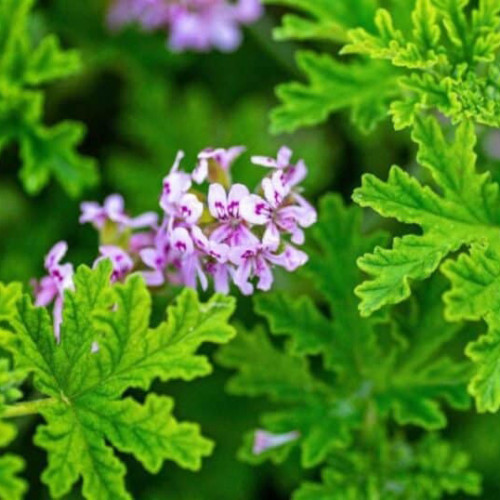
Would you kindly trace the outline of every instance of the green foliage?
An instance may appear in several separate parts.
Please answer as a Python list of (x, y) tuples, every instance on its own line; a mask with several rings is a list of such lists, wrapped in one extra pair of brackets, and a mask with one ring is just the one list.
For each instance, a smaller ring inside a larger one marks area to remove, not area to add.
[[(276, 92), (282, 104), (272, 112), (272, 123), (271, 130), (276, 133), (291, 132), (305, 126), (311, 126), (325, 121), (331, 113), (347, 109), (351, 109), (351, 119), (364, 131), (371, 131), (376, 124), (387, 115), (387, 109), (391, 101), (397, 94), (397, 81), (398, 75), (389, 65), (367, 60), (354, 61), (348, 64), (338, 61), (328, 54), (299, 50), (296, 57), (298, 67), (307, 77), (308, 83), (293, 82), (278, 86)], [(286, 14), (283, 19), (283, 26), (274, 30), (275, 39), (322, 40), (343, 44), (347, 43), (349, 30), (361, 26), (371, 32), (374, 28), (373, 20), (378, 2), (374, 0), (362, 0), (333, 2), (326, 0), (311, 2), (300, 0), (268, 0), (267, 3), (287, 6), (298, 9), (301, 14)]]
[(382, 2), (364, 0), (331, 2), (273, 1), (269, 2), (299, 8), (307, 17), (286, 14), (282, 27), (275, 31), (275, 38), (324, 39), (344, 45), (340, 54), (358, 56), (353, 61), (341, 62), (326, 54), (298, 51), (297, 64), (309, 81), (305, 84), (296, 82), (278, 86), (277, 93), (282, 105), (272, 112), (272, 130), (276, 132), (291, 131), (325, 121), (330, 113), (350, 108), (352, 120), (362, 131), (370, 131), (381, 120), (391, 113), (396, 129), (411, 126), (422, 111), (437, 109), (456, 123), (469, 119), (490, 126), (498, 126), (500, 83), (497, 61), (500, 44), (500, 5), (494, 0), (480, 0), (477, 8), (471, 9), (470, 0), (416, 0), (412, 2), (390, 1), (388, 9), (376, 9)]
[[(24, 376), (21, 372), (11, 370), (10, 365), (7, 359), (0, 357), (0, 448), (7, 446), (16, 437), (16, 427), (2, 420), (5, 404), (11, 403), (21, 397), (18, 387), (23, 380)], [(18, 456), (10, 453), (0, 454), (0, 500), (18, 500), (22, 498), (27, 489), (27, 485), (25, 481), (18, 476), (25, 466), (24, 460)], [(0, 295), (0, 306), (5, 306)], [(2, 307), (3, 312), (7, 309)]]
[(389, 11), (382, 9), (377, 12), (376, 19), (377, 33), (373, 35), (362, 28), (355, 29), (350, 34), (351, 42), (343, 49), (343, 53), (353, 53), (365, 55), (374, 59), (389, 60), (392, 65), (403, 69), (399, 83), (401, 96), (391, 104), (391, 110), (396, 128), (402, 128), (413, 124), (418, 113), (426, 109), (437, 109), (457, 123), (467, 118), (482, 124), (498, 126), (500, 85), (498, 67), (494, 63), (497, 59), (500, 46), (500, 5), (495, 0), (480, 0), (477, 8), (468, 15), (466, 10), (471, 2), (462, 0), (417, 0), (412, 15), (412, 30), (401, 31), (396, 27), (397, 22)]
[(362, 300), (361, 311), (366, 316), (384, 305), (398, 303), (410, 295), (409, 281), (425, 279), (437, 268), (444, 257), (464, 245), (485, 240), (494, 242), (498, 239), (496, 227), (500, 221), (500, 215), (497, 207), (498, 199), (498, 185), (492, 182), (489, 174), (482, 174), (477, 171), (474, 150), (476, 139), (473, 126), (466, 122), (458, 128), (454, 142), (450, 144), (445, 139), (442, 131), (435, 119), (428, 119), (417, 122), (412, 137), (419, 145), (418, 160), (442, 191), (442, 195), (422, 184), (399, 167), (392, 167), (387, 182), (381, 181), (372, 175), (364, 175), (362, 187), (354, 192), (353, 199), (362, 206), (372, 208), (386, 217), (391, 217), (408, 224), (417, 224), (422, 227), (423, 235), (409, 235), (395, 239), (392, 250), (377, 248), (374, 253), (363, 257), (359, 262), (360, 267), (369, 274), (374, 276), (374, 280), (363, 283), (356, 291)]
[(496, 412), (500, 406), (500, 387), (498, 382), (500, 370), (500, 329), (499, 302), (497, 290), (500, 278), (500, 259), (496, 247), (488, 248), (487, 243), (473, 245), (469, 254), (463, 254), (455, 261), (449, 260), (443, 266), (443, 272), (450, 279), (452, 286), (444, 297), (448, 317), (452, 320), (469, 320), (476, 321), (484, 318), (488, 327), (488, 332), (476, 341), (468, 344), (466, 352), (475, 363), (476, 371), (469, 387), (471, 393), (475, 396), (478, 410)]
[(379, 3), (375, 0), (358, 0), (349, 3), (341, 2), (332, 2), (328, 0), (319, 0), (315, 2), (310, 2), (306, 0), (264, 0), (265, 3), (290, 7), (298, 10), (304, 15), (288, 14), (283, 17), (283, 25), (275, 30), (275, 37), (280, 40), (289, 39), (321, 39), (342, 42), (348, 41), (348, 29), (362, 26), (368, 29), (373, 29), (373, 21), (376, 8)]
[(41, 479), (49, 486), (52, 497), (58, 498), (68, 493), (79, 478), (83, 478), (83, 495), (87, 498), (131, 498), (124, 485), (125, 466), (114, 454), (111, 445), (121, 452), (130, 453), (150, 472), (157, 473), (165, 460), (172, 460), (184, 468), (199, 470), (201, 459), (212, 452), (213, 443), (201, 435), (198, 424), (179, 422), (172, 415), (173, 399), (149, 393), (143, 403), (123, 394), (131, 388), (148, 390), (153, 380), (192, 379), (209, 374), (212, 368), (206, 357), (195, 353), (198, 348), (204, 342), (222, 343), (233, 337), (233, 329), (226, 324), (233, 309), (233, 299), (217, 295), (205, 304), (199, 303), (195, 291), (185, 290), (167, 312), (167, 321), (152, 329), (148, 328), (152, 300), (140, 276), (131, 276), (125, 284), (109, 285), (111, 269), (109, 262), (104, 262), (94, 272), (83, 266), (75, 274), (75, 290), (66, 293), (60, 345), (55, 339), (47, 310), (33, 307), (30, 297), (25, 296), (19, 301), (17, 317), (13, 323), (16, 333), (16, 342), (12, 349), (17, 368), (33, 373), (34, 387), (47, 398), (32, 404), (47, 422), (37, 428), (35, 443), (48, 452), (48, 465)]
[(419, 145), (418, 160), (431, 177), (439, 191), (424, 185), (398, 167), (392, 167), (387, 183), (369, 175), (364, 176), (362, 187), (356, 190), (353, 197), (360, 205), (370, 207), (386, 217), (391, 217), (408, 224), (418, 224), (422, 229), (422, 235), (411, 234), (395, 239), (391, 249), (377, 247), (372, 254), (368, 254), (359, 259), (359, 267), (373, 277), (355, 290), (361, 299), (361, 314), (368, 315), (388, 304), (396, 304), (411, 295), (410, 282), (428, 278), (450, 254), (466, 246), (470, 247), (470, 253), (461, 255), (457, 261), (447, 260), (441, 268), (451, 281), (453, 287), (445, 296), (447, 318), (452, 321), (487, 319), (490, 332), (468, 347), (467, 352), (475, 363), (476, 373), (468, 389), (475, 397), (479, 411), (496, 411), (500, 406), (500, 392), (497, 381), (500, 368), (498, 361), (497, 313), (499, 304), (495, 288), (500, 270), (498, 228), (500, 221), (498, 206), (498, 185), (492, 181), (490, 175), (478, 172), (474, 151), (476, 136), (472, 125), (466, 121), (457, 130), (454, 142), (448, 143), (440, 127), (434, 119), (417, 120), (412, 136)]
[[(237, 370), (227, 386), (230, 392), (239, 395), (268, 397), (275, 411), (264, 414), (261, 420), (265, 428), (275, 433), (298, 431), (300, 439), (256, 455), (252, 451), (252, 436), (248, 436), (239, 456), (253, 463), (259, 463), (266, 459), (281, 463), (295, 446), (300, 446), (302, 466), (306, 468), (327, 464), (338, 454), (357, 461), (365, 448), (367, 457), (358, 472), (369, 484), (354, 485), (345, 467), (326, 468), (324, 486), (303, 485), (294, 498), (336, 498), (332, 492), (340, 498), (364, 498), (370, 489), (382, 496), (391, 481), (401, 481), (396, 498), (409, 498), (410, 492), (423, 499), (430, 487), (437, 493), (459, 489), (477, 493), (478, 484), (476, 475), (459, 478), (461, 471), (468, 467), (462, 456), (450, 451), (441, 451), (442, 470), (422, 472), (422, 478), (414, 479), (420, 489), (414, 487), (410, 480), (419, 467), (425, 468), (425, 456), (417, 457), (419, 446), (409, 441), (403, 444), (416, 457), (409, 460), (383, 455), (384, 467), (376, 463), (390, 438), (389, 427), (393, 421), (402, 426), (410, 424), (429, 430), (443, 428), (446, 424), (443, 401), (458, 409), (466, 409), (470, 403), (465, 389), (470, 373), (470, 364), (441, 355), (441, 349), (461, 328), (445, 322), (438, 298), (443, 289), (442, 283), (437, 281), (420, 293), (407, 310), (395, 312), (392, 316), (364, 318), (359, 315), (356, 297), (345, 290), (353, 289), (360, 279), (360, 273), (355, 264), (356, 257), (386, 238), (384, 234), (362, 235), (361, 211), (357, 207), (345, 208), (338, 197), (330, 196), (323, 199), (320, 220), (313, 232), (317, 248), (311, 257), (309, 272), (327, 305), (328, 314), (323, 313), (311, 299), (304, 297), (294, 299), (286, 294), (272, 293), (258, 296), (255, 300), (255, 311), (267, 319), (272, 334), (287, 337), (284, 344), (272, 342), (261, 327), (249, 332), (242, 328), (237, 338), (219, 351), (218, 361), (224, 366)], [(457, 475), (448, 480), (444, 472), (447, 461), (456, 463)], [(320, 355), (323, 361), (319, 366), (315, 355)], [(448, 450), (448, 444), (435, 445)]]
[[(413, 446), (399, 440), (394, 440), (387, 443), (384, 454), (373, 463), (366, 455), (359, 453), (333, 457), (329, 466), (322, 471), (322, 484), (306, 482), (293, 496), (293, 500), (356, 500), (362, 498), (382, 498), (390, 500), (403, 499), (440, 499), (445, 493), (452, 494), (462, 491), (471, 495), (478, 495), (480, 491), (480, 482), (477, 474), (468, 470), (469, 460), (465, 454), (452, 448), (450, 444), (431, 434)], [(373, 473), (373, 471), (381, 468), (387, 476), (395, 478), (390, 481), (384, 481), (385, 478)]]
[(80, 155), (76, 149), (85, 134), (83, 124), (66, 121), (50, 127), (43, 124), (44, 93), (42, 86), (53, 81), (75, 74), (80, 68), (80, 59), (76, 51), (63, 51), (57, 38), (51, 34), (40, 39), (33, 29), (32, 9), (34, 0), (3, 0), (0, 7), (0, 152), (8, 144), (12, 142), (18, 143), (22, 164), (20, 177), (26, 191), (31, 194), (37, 194), (48, 182), (53, 175), (69, 194), (75, 196), (79, 195), (84, 188), (96, 183), (97, 173), (94, 161)]
[(346, 109), (351, 109), (351, 119), (364, 131), (371, 131), (376, 123), (386, 116), (388, 104), (395, 94), (397, 80), (391, 68), (377, 63), (358, 62), (344, 65), (327, 54), (318, 54), (308, 51), (299, 51), (297, 55), (297, 63), (300, 69), (308, 75), (309, 84), (295, 82), (278, 86), (276, 93), (283, 104), (272, 113), (272, 131), (276, 133), (294, 131), (301, 127), (314, 125), (325, 121), (331, 113)]

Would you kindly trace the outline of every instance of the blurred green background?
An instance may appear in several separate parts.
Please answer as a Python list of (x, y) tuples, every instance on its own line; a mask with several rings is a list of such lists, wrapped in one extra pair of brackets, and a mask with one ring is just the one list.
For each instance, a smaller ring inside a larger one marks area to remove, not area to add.
[[(85, 123), (89, 130), (81, 151), (97, 159), (102, 179), (99, 189), (86, 193), (83, 199), (102, 200), (108, 193), (122, 192), (131, 213), (157, 209), (161, 182), (179, 149), (186, 151), (186, 165), (191, 166), (199, 150), (208, 146), (247, 145), (248, 151), (234, 166), (235, 179), (255, 186), (261, 173), (249, 161), (250, 154), (273, 155), (284, 143), (305, 159), (311, 171), (307, 183), (308, 196), (315, 202), (327, 191), (339, 191), (347, 200), (363, 172), (373, 172), (383, 177), (394, 162), (410, 168), (414, 150), (407, 133), (395, 133), (389, 121), (368, 137), (353, 129), (346, 115), (335, 115), (325, 125), (293, 135), (276, 137), (268, 134), (268, 114), (275, 102), (273, 88), (295, 76), (294, 45), (273, 42), (271, 31), (281, 13), (279, 9), (268, 9), (265, 17), (245, 32), (245, 42), (234, 54), (170, 54), (165, 46), (165, 34), (144, 34), (133, 28), (112, 36), (105, 26), (106, 1), (47, 0), (38, 2), (32, 29), (59, 34), (65, 46), (81, 50), (85, 64), (83, 73), (47, 88), (47, 124), (70, 118)], [(174, 383), (157, 389), (176, 396), (178, 417), (200, 422), (205, 434), (218, 443), (214, 455), (206, 460), (201, 473), (193, 474), (168, 463), (156, 477), (146, 474), (138, 464), (123, 456), (129, 468), (128, 487), (136, 499), (209, 500), (248, 500), (289, 498), (290, 492), (297, 487), (303, 476), (296, 459), (284, 467), (263, 466), (256, 469), (237, 461), (236, 454), (243, 432), (254, 427), (265, 402), (227, 396), (223, 389), (228, 374), (219, 368), (212, 377), (188, 384)], [(36, 197), (27, 197), (18, 180), (18, 150), (12, 145), (0, 158), (0, 281), (20, 280), (25, 283), (43, 273), (43, 257), (54, 242), (65, 239), (70, 245), (69, 261), (91, 263), (96, 253), (97, 236), (91, 227), (77, 224), (80, 200), (70, 199), (55, 182)], [(484, 474), (484, 499), (500, 499), (500, 478), (498, 473), (500, 439), (496, 439), (500, 416), (479, 416), (472, 411), (468, 414), (450, 414), (450, 425), (445, 434), (461, 444), (471, 455), (474, 467)], [(28, 498), (43, 499), (48, 493), (38, 480), (46, 457), (30, 443), (35, 422), (26, 420), (16, 445), (28, 461), (27, 475), (31, 485)], [(299, 275), (278, 276), (277, 287), (306, 292), (308, 284)], [(247, 324), (255, 323), (250, 301), (241, 299), (237, 319)], [(156, 297), (158, 311), (163, 308), (168, 297)], [(381, 222), (370, 214), (367, 224), (375, 226)], [(497, 166), (494, 161), (483, 158), (484, 165)], [(457, 339), (459, 347), (467, 339)]]

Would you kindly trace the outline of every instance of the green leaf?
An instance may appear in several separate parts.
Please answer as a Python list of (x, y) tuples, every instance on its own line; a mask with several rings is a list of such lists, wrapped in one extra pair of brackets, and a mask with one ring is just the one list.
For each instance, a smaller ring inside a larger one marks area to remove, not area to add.
[(59, 40), (53, 35), (47, 35), (35, 49), (27, 63), (26, 71), (24, 77), (25, 82), (30, 85), (38, 85), (58, 79), (73, 75), (81, 70), (81, 60), (78, 52), (74, 51), (65, 51), (61, 48)]
[(498, 127), (498, 93), (500, 89), (494, 69), (484, 68), (484, 63), (495, 61), (500, 45), (498, 30), (500, 19), (498, 5), (490, 0), (482, 0), (470, 16), (465, 14), (470, 2), (466, 0), (417, 0), (412, 15), (413, 29), (403, 31), (395, 28), (395, 17), (387, 10), (378, 10), (375, 21), (377, 33), (358, 28), (350, 32), (350, 42), (341, 53), (365, 55), (375, 60), (388, 60), (393, 66), (404, 68), (399, 84), (399, 96), (390, 106), (396, 128), (403, 128), (412, 124), (423, 109), (437, 109), (457, 123), (467, 118), (482, 124)]
[[(386, 456), (384, 429), (412, 424), (431, 431), (446, 426), (445, 403), (456, 409), (468, 409), (470, 401), (466, 387), (471, 374), (470, 363), (443, 356), (442, 349), (461, 328), (445, 321), (440, 297), (444, 289), (442, 280), (422, 289), (409, 306), (390, 315), (366, 318), (361, 317), (353, 290), (361, 278), (355, 259), (374, 244), (386, 240), (383, 233), (363, 235), (362, 212), (357, 206), (346, 207), (338, 196), (329, 195), (322, 200), (319, 221), (314, 229), (308, 272), (319, 294), (321, 307), (310, 297), (297, 298), (285, 293), (266, 293), (254, 297), (255, 310), (267, 320), (271, 333), (281, 338), (271, 340), (260, 327), (249, 332), (242, 329), (234, 341), (220, 349), (217, 359), (222, 365), (236, 371), (226, 387), (234, 395), (269, 398), (272, 410), (259, 417), (262, 427), (276, 434), (298, 433), (298, 439), (260, 453), (254, 453), (253, 434), (248, 434), (239, 453), (241, 460), (254, 464), (269, 460), (278, 463), (285, 461), (294, 447), (300, 448), (301, 464), (304, 468), (327, 464), (336, 456), (360, 448), (364, 455)], [(374, 483), (359, 488), (351, 482), (322, 485), (305, 484), (295, 495), (307, 498), (378, 498), (370, 493), (384, 491), (377, 471), (380, 464), (369, 463), (359, 474), (367, 476), (373, 473)], [(399, 480), (399, 471), (393, 471), (391, 477), (390, 482)], [(318, 355), (323, 358), (323, 363), (318, 362)]]
[(499, 242), (496, 226), (499, 220), (497, 205), (499, 187), (491, 181), (489, 174), (480, 174), (476, 172), (474, 150), (475, 134), (471, 124), (463, 124), (458, 128), (454, 143), (448, 143), (444, 138), (441, 129), (432, 118), (417, 123), (413, 136), (420, 148), (418, 158), (420, 163), (432, 176), (434, 180), (443, 191), (443, 196), (396, 167), (391, 168), (388, 181), (384, 182), (371, 175), (364, 175), (362, 187), (354, 191), (353, 199), (363, 207), (370, 207), (386, 217), (392, 217), (402, 222), (422, 226), (423, 236), (409, 235), (394, 240), (392, 249), (376, 248), (373, 254), (367, 254), (359, 260), (359, 267), (374, 278), (368, 281), (357, 288), (356, 292), (362, 300), (360, 308), (363, 315), (368, 315), (386, 305), (400, 302), (410, 295), (410, 281), (428, 278), (436, 270), (443, 258), (463, 245), (485, 240)]
[(283, 25), (274, 31), (274, 36), (276, 40), (295, 39), (322, 39), (341, 42), (346, 42), (348, 30), (354, 27), (363, 26), (369, 29), (373, 27), (373, 18), (377, 2), (373, 0), (355, 0), (348, 4), (341, 2), (332, 2), (328, 0), (319, 0), (312, 2), (305, 0), (263, 0), (268, 4), (280, 5), (294, 8), (300, 11), (302, 15), (288, 14), (283, 17)]
[[(238, 370), (238, 374), (231, 378), (227, 388), (233, 394), (251, 396), (268, 396), (272, 401), (286, 403), (286, 411), (267, 414), (262, 419), (265, 426), (278, 433), (296, 431), (300, 432), (300, 443), (303, 467), (312, 467), (324, 461), (328, 453), (331, 449), (346, 445), (350, 438), (350, 428), (358, 423), (354, 408), (336, 401), (335, 392), (310, 373), (309, 365), (304, 358), (292, 356), (274, 347), (262, 329), (257, 329), (250, 332), (240, 331), (237, 338), (219, 351), (217, 359), (221, 365)], [(251, 453), (252, 443), (247, 440), (245, 448), (239, 455), (246, 460), (259, 463), (261, 458)], [(280, 448), (264, 454), (262, 458), (281, 462), (286, 456)]]
[(292, 132), (301, 127), (314, 125), (324, 122), (331, 113), (346, 109), (352, 109), (352, 120), (364, 131), (371, 131), (376, 123), (387, 116), (388, 103), (394, 93), (396, 78), (392, 68), (376, 63), (355, 63), (348, 65), (342, 64), (325, 54), (320, 55), (307, 51), (299, 51), (297, 55), (297, 63), (301, 71), (305, 73), (309, 81), (309, 84), (294, 82), (278, 86), (276, 93), (282, 104), (272, 112), (272, 129), (273, 133)]
[(423, 236), (408, 235), (395, 239), (391, 249), (376, 248), (373, 254), (367, 254), (359, 260), (360, 268), (374, 277), (355, 290), (362, 300), (360, 307), (362, 314), (367, 315), (388, 304), (398, 303), (411, 295), (410, 281), (427, 279), (450, 254), (468, 247), (469, 251), (460, 255), (456, 261), (448, 260), (442, 264), (442, 271), (451, 281), (452, 289), (444, 295), (446, 318), (451, 321), (486, 319), (490, 327), (488, 333), (469, 345), (466, 352), (474, 362), (474, 373), (468, 391), (475, 397), (478, 411), (497, 411), (500, 406), (500, 388), (497, 383), (500, 366), (497, 361), (499, 353), (497, 319), (500, 303), (497, 291), (500, 273), (499, 242), (498, 185), (492, 181), (489, 174), (477, 172), (474, 150), (476, 138), (472, 125), (464, 123), (457, 130), (454, 142), (450, 143), (446, 141), (440, 128), (433, 119), (417, 122), (413, 137), (419, 144), (418, 159), (440, 190), (439, 194), (396, 167), (391, 170), (388, 182), (384, 183), (372, 176), (365, 176), (362, 187), (355, 192), (354, 199), (363, 206), (370, 206), (383, 215), (394, 217), (402, 222), (417, 224), (422, 228)]
[(475, 362), (475, 374), (471, 381), (469, 389), (476, 399), (477, 409), (481, 412), (496, 412), (500, 407), (500, 386), (499, 382), (500, 368), (500, 300), (497, 290), (500, 283), (500, 259), (497, 252), (483, 245), (474, 245), (469, 255), (463, 254), (455, 261), (448, 261), (443, 266), (443, 272), (450, 279), (452, 287), (444, 296), (447, 316), (450, 320), (459, 321), (464, 319), (475, 321), (485, 319), (488, 326), (488, 332), (467, 346), (466, 354)]
[(27, 489), (26, 482), (18, 478), (18, 473), (22, 471), (25, 465), (23, 460), (20, 457), (9, 454), (0, 456), (0, 499), (5, 500), (18, 500), (22, 498)]
[(52, 127), (45, 126), (43, 122), (43, 109), (44, 93), (39, 86), (78, 73), (81, 65), (78, 53), (74, 51), (63, 51), (57, 38), (53, 35), (49, 35), (39, 40), (35, 40), (30, 25), (33, 0), (14, 1), (5, 0), (0, 7), (0, 147), (12, 142), (19, 143), (22, 166), (20, 172), (20, 178), (26, 191), (31, 194), (36, 194), (47, 185), (51, 176), (55, 177), (70, 195), (77, 196), (86, 188), (95, 185), (98, 179), (96, 165), (94, 161), (79, 154), (77, 149), (84, 137), (85, 127), (80, 123), (63, 122)]
[[(461, 492), (471, 495), (479, 495), (481, 489), (479, 475), (469, 469), (469, 459), (465, 453), (455, 449), (447, 442), (433, 435), (424, 438), (411, 448), (409, 444), (400, 440), (391, 441), (387, 443), (385, 456), (373, 457), (353, 452), (342, 457), (334, 457), (332, 465), (322, 470), (322, 483), (305, 482), (293, 496), (293, 500), (320, 500), (341, 499), (356, 500), (360, 498), (381, 498), (392, 500), (407, 498), (414, 500), (441, 499), (445, 494), (453, 494)], [(387, 477), (392, 477), (389, 485), (387, 481)]]
[(259, 294), (255, 300), (255, 309), (257, 313), (268, 318), (270, 329), (277, 335), (290, 335), (292, 340), (291, 351), (299, 355), (318, 354), (331, 342), (331, 334), (332, 324), (317, 309), (315, 304), (309, 297), (305, 296), (292, 300), (284, 293)]
[[(5, 359), (0, 358), (0, 448), (7, 446), (15, 437), (17, 433), (14, 426), (2, 420), (2, 416), (5, 410), (5, 404), (11, 403), (22, 396), (17, 387), (24, 381), (24, 374), (17, 371), (13, 371), (10, 367), (10, 363)], [(19, 500), (23, 498), (24, 494), (27, 490), (27, 483), (19, 477), (19, 473), (24, 470), (25, 464), (23, 459), (10, 453), (0, 454), (0, 500)], [(0, 287), (0, 305), (2, 296)]]
[(337, 61), (326, 54), (297, 52), (297, 62), (300, 70), (308, 76), (309, 84), (290, 83), (278, 87), (277, 94), (282, 103), (271, 115), (273, 132), (290, 132), (298, 128), (324, 122), (331, 113), (350, 108), (353, 122), (363, 131), (371, 131), (379, 121), (391, 114), (396, 128), (401, 129), (412, 125), (424, 111), (437, 109), (456, 123), (468, 120), (495, 127), (499, 126), (500, 106), (500, 77), (496, 62), (500, 45), (500, 9), (494, 0), (480, 0), (474, 9), (469, 0), (417, 0), (411, 5), (401, 2), (390, 2), (390, 9), (375, 10), (381, 3), (368, 0), (329, 2), (325, 0), (310, 3), (303, 0), (272, 0), (269, 2), (296, 8), (305, 15), (288, 14), (283, 17), (283, 26), (275, 30), (275, 38), (304, 40), (315, 39), (346, 43), (340, 54), (357, 56), (346, 62)]
[[(217, 360), (223, 367), (239, 369), (238, 375), (232, 378), (228, 384), (228, 389), (232, 394), (252, 396), (267, 396), (275, 400), (283, 401), (300, 399), (304, 396), (304, 392), (310, 392), (314, 390), (316, 382), (309, 372), (307, 363), (303, 358), (290, 356), (274, 347), (270, 342), (264, 330), (260, 328), (250, 331), (240, 330), (236, 339), (218, 351)], [(263, 371), (263, 365), (271, 369)]]
[(48, 451), (48, 466), (42, 476), (53, 497), (58, 498), (68, 493), (79, 478), (83, 478), (83, 495), (87, 498), (131, 498), (124, 486), (125, 467), (113, 452), (113, 447), (122, 452), (131, 453), (149, 472), (158, 472), (165, 460), (171, 460), (183, 467), (195, 470), (200, 468), (202, 458), (212, 453), (213, 443), (202, 436), (196, 424), (178, 423), (172, 414), (173, 404), (172, 398), (150, 394), (143, 403), (122, 395), (131, 387), (147, 389), (155, 379), (167, 380), (178, 377), (187, 380), (210, 373), (211, 367), (206, 357), (195, 353), (203, 342), (224, 343), (235, 334), (227, 322), (234, 306), (232, 298), (216, 295), (206, 304), (200, 303), (194, 291), (185, 290), (167, 311), (167, 320), (154, 329), (149, 328), (151, 298), (141, 277), (133, 275), (123, 284), (109, 285), (111, 266), (106, 260), (93, 271), (83, 266), (75, 274), (75, 291), (66, 292), (60, 345), (55, 340), (47, 310), (33, 307), (28, 296), (22, 299), (15, 324), (18, 342), (14, 351), (17, 367), (33, 372), (35, 387), (47, 397), (39, 410), (47, 422), (36, 430), (35, 443)]
[(0, 322), (7, 322), (13, 319), (16, 313), (16, 305), (21, 296), (22, 290), (22, 286), (18, 283), (13, 283), (6, 285), (0, 282)]
[(39, 126), (30, 127), (22, 132), (20, 139), (21, 145), (21, 154), (24, 163), (20, 173), (20, 177), (27, 191), (32, 194), (39, 192), (49, 181), (50, 176), (54, 176), (71, 196), (77, 197), (83, 188), (95, 185), (98, 179), (95, 160), (79, 155), (76, 149), (85, 135), (85, 126), (79, 123), (66, 121), (50, 128)]

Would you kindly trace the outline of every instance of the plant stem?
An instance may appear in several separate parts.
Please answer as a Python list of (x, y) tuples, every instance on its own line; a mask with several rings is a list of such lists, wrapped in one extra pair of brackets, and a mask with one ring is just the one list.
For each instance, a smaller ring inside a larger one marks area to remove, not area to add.
[(36, 400), (19, 403), (10, 406), (6, 406), (1, 414), (2, 418), (14, 418), (26, 416), (35, 414), (39, 413), (40, 409), (52, 406), (55, 402), (55, 400), (51, 398)]

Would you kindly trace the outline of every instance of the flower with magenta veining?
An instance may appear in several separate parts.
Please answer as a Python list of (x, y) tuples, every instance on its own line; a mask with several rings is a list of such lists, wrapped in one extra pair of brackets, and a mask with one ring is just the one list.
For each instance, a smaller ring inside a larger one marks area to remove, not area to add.
[(97, 229), (101, 229), (109, 222), (117, 224), (120, 229), (129, 228), (139, 228), (154, 227), (158, 221), (158, 215), (154, 212), (148, 212), (134, 218), (129, 217), (125, 211), (125, 205), (122, 195), (115, 194), (107, 197), (102, 206), (94, 202), (85, 202), (81, 204), (81, 215), (79, 219), (79, 223), (92, 223)]
[(250, 230), (247, 223), (242, 217), (240, 211), (241, 202), (250, 194), (248, 188), (241, 184), (234, 184), (227, 193), (222, 185), (215, 183), (210, 185), (208, 196), (208, 206), (211, 216), (218, 221), (218, 223), (211, 234), (211, 238), (218, 242), (223, 242), (233, 246), (237, 246), (247, 244), (257, 243), (258, 239)]
[(258, 195), (252, 194), (244, 198), (241, 202), (241, 213), (244, 219), (253, 224), (266, 226), (263, 243), (267, 245), (278, 245), (282, 233), (291, 234), (292, 243), (301, 245), (304, 241), (304, 233), (302, 229), (310, 226), (316, 222), (316, 213), (314, 209), (296, 204), (289, 196), (291, 190), (290, 186), (282, 182), (281, 172), (274, 172), (271, 178), (267, 177), (262, 181), (264, 198)]
[(229, 175), (231, 166), (234, 162), (246, 149), (244, 146), (237, 146), (226, 149), (220, 148), (207, 148), (199, 153), (196, 166), (192, 174), (192, 178), (196, 183), (201, 184), (211, 177), (210, 174), (210, 168), (211, 164), (217, 167), (227, 176)]
[(257, 287), (259, 290), (266, 291), (270, 290), (273, 282), (273, 276), (272, 269), (273, 265), (283, 266), (283, 261), (282, 256), (276, 254), (276, 246), (271, 246), (260, 243), (236, 247), (231, 249), (229, 253), (230, 260), (236, 267), (234, 275), (234, 282), (245, 296), (252, 294), (254, 290), (254, 286), (251, 282), (252, 278), (257, 278)]
[(62, 315), (64, 292), (74, 288), (73, 278), (74, 274), (74, 269), (72, 265), (68, 263), (64, 264), (60, 263), (66, 254), (68, 249), (67, 243), (62, 241), (54, 245), (45, 258), (45, 265), (48, 275), (42, 278), (39, 282), (34, 281), (35, 305), (40, 306), (47, 306), (53, 303), (53, 311), (54, 331), (58, 342), (60, 338), (60, 328), (62, 321)]
[(231, 273), (231, 269), (228, 264), (229, 248), (227, 244), (218, 242), (212, 238), (209, 240), (199, 227), (195, 226), (191, 230), (191, 234), (198, 256), (203, 263), (201, 268), (211, 275), (214, 281), (214, 288), (216, 292), (225, 293), (229, 293), (229, 284)]
[(109, 259), (112, 264), (112, 268), (111, 281), (113, 282), (122, 281), (132, 270), (134, 266), (134, 263), (130, 255), (118, 246), (110, 245), (103, 245), (99, 247), (100, 256), (95, 260), (94, 266), (104, 259)]

